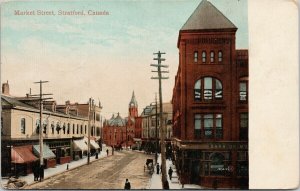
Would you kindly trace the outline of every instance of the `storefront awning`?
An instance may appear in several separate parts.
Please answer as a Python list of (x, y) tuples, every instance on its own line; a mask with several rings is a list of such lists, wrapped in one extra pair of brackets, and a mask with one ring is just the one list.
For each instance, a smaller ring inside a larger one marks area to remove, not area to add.
[[(90, 144), (91, 148), (95, 149), (99, 149), (101, 147), (94, 141), (96, 140), (90, 139)], [(86, 145), (88, 145), (88, 138), (86, 137), (84, 137), (84, 142), (85, 140)]]
[(73, 143), (73, 150), (76, 151), (87, 151), (88, 149), (88, 148), (83, 139), (79, 139), (81, 140), (74, 140)]
[(12, 147), (11, 152), (11, 157), (12, 163), (19, 163), (19, 164), (23, 163), (27, 163), (32, 162), (38, 160), (38, 158), (34, 156), (34, 154), (32, 152), (32, 145), (25, 145), (27, 146), (22, 146)]
[[(51, 150), (48, 145), (44, 144), (43, 147), (43, 158), (47, 159), (51, 158), (55, 158), (56, 157), (54, 153)], [(38, 145), (33, 145), (33, 152), (35, 155), (39, 157), (40, 155), (40, 146)]]

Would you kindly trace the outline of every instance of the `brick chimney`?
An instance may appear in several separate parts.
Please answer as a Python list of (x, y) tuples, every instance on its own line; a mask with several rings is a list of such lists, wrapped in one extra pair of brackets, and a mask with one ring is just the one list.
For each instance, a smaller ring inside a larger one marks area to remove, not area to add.
[(7, 82), (2, 84), (2, 94), (6, 95), (10, 95), (9, 92), (9, 87), (8, 80)]

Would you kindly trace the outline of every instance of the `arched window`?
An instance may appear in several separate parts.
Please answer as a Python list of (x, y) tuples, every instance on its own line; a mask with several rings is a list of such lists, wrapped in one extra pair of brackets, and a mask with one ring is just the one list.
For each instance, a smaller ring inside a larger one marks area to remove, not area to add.
[(248, 87), (247, 87), (248, 85), (246, 81), (241, 81), (239, 84), (239, 97), (240, 99), (238, 100), (243, 101), (247, 101), (247, 99), (248, 95), (247, 97), (248, 92), (247, 91)]
[(83, 134), (83, 125), (81, 125), (80, 128), (80, 134)]
[(214, 51), (211, 51), (210, 54), (210, 62), (213, 63), (214, 62), (214, 58), (215, 56)]
[[(26, 130), (26, 122), (25, 118), (21, 118), (21, 123), (20, 130), (22, 134), (25, 134)], [(1, 119), (1, 121), (2, 121), (2, 120)]]
[(57, 122), (56, 127), (57, 134), (59, 135), (60, 129), (61, 131), (61, 126), (59, 122)]
[(79, 134), (79, 125), (77, 124), (76, 134)]
[(72, 133), (75, 134), (75, 124), (73, 124), (73, 126)]
[(205, 63), (206, 61), (206, 52), (204, 51), (202, 51), (202, 62)]
[(223, 56), (222, 51), (219, 51), (218, 54), (218, 61), (221, 62), (222, 62), (223, 58)]
[(220, 81), (217, 79), (210, 77), (205, 77), (201, 79), (200, 79), (195, 82), (194, 89), (194, 97), (195, 101), (211, 100), (215, 100), (222, 99), (223, 94), (222, 85), (221, 81)]
[(194, 62), (197, 63), (198, 61), (198, 51), (195, 51), (194, 54)]

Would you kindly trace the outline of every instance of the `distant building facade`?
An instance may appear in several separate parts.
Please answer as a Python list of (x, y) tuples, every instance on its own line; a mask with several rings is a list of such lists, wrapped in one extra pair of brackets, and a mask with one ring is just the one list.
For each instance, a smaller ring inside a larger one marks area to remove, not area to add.
[[(57, 164), (63, 164), (75, 159), (80, 158), (87, 154), (87, 147), (84, 138), (88, 136), (88, 113), (85, 108), (88, 108), (88, 104), (72, 104), (68, 101), (63, 105), (57, 105), (55, 101), (44, 101), (42, 128), (40, 128), (39, 101), (29, 95), (25, 97), (14, 97), (9, 94), (9, 82), (3, 84), (2, 89), (1, 102), (2, 106), (1, 119), (1, 141), (2, 176), (12, 172), (25, 174), (31, 172), (31, 167), (38, 159), (38, 152), (34, 157), (33, 153), (28, 153), (27, 148), (32, 148), (28, 150), (39, 152), (39, 147), (35, 147), (39, 144), (39, 131), (43, 130), (44, 146), (44, 151), (48, 151), (44, 155), (52, 158), (45, 157), (45, 162), (46, 167), (53, 167)], [(93, 105), (92, 116), (96, 116), (95, 120), (91, 120), (91, 140), (92, 138), (91, 149), (92, 152), (98, 152), (100, 148), (96, 142), (100, 139), (100, 128), (101, 121), (96, 117), (100, 115), (102, 106)]]
[[(117, 117), (113, 114), (111, 118), (107, 120), (104, 121), (103, 126), (103, 140), (105, 144), (111, 146), (115, 146), (130, 147), (135, 143), (134, 138), (136, 138), (136, 135), (139, 135), (139, 119), (138, 119), (138, 123), (136, 123), (136, 118), (138, 118), (138, 106), (135, 96), (134, 92), (133, 92), (131, 100), (129, 103), (128, 110), (128, 117), (122, 118), (118, 112)], [(137, 132), (136, 130), (137, 127)]]
[(173, 138), (172, 143), (177, 172), (182, 183), (198, 184), (208, 188), (248, 188), (248, 68), (248, 50), (236, 50), (235, 44), (237, 27), (230, 21), (215, 7), (208, 0), (203, 0), (183, 26), (179, 32), (178, 42), (179, 54), (179, 65), (175, 81), (172, 100), (173, 106)]
[[(140, 116), (142, 124), (142, 146), (144, 150), (146, 150), (155, 151), (157, 142), (158, 141), (160, 145), (160, 117), (159, 116), (160, 110), (159, 103), (156, 109), (156, 105), (151, 105), (151, 104), (147, 106), (146, 106)], [(163, 103), (163, 117), (165, 121), (166, 127), (166, 142), (170, 142), (173, 133), (172, 132), (172, 114), (173, 112), (172, 107), (172, 103)], [(159, 147), (158, 149), (160, 149), (160, 146)]]

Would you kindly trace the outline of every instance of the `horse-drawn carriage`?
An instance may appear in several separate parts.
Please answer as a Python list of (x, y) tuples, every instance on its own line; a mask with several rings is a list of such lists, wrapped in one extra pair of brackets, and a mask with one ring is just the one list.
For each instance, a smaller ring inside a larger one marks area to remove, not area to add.
[[(153, 159), (146, 159), (146, 167), (150, 175), (151, 174), (152, 175), (154, 171), (154, 166)], [(145, 168), (144, 170), (146, 170)]]

